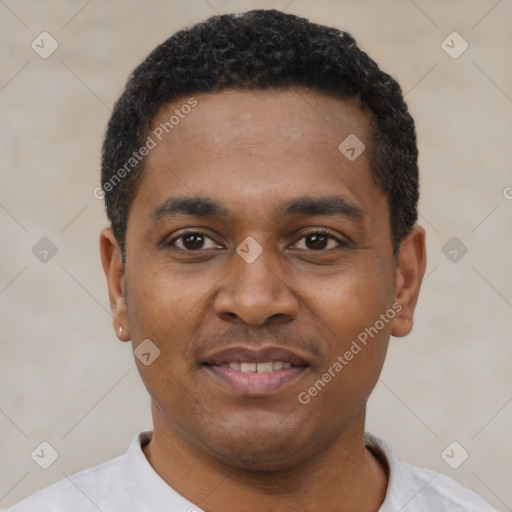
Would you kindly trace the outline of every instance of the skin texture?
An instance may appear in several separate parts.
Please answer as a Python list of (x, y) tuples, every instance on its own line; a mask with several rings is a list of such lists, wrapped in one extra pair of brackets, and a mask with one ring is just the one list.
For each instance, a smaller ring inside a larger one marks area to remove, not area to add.
[[(126, 269), (123, 273), (118, 244), (109, 227), (102, 231), (100, 240), (102, 260), (108, 283), (116, 333), (122, 341), (132, 340), (134, 348), (148, 338), (162, 351), (149, 367), (137, 362), (143, 380), (151, 396), (155, 435), (144, 451), (152, 466), (173, 488), (206, 511), (270, 510), (377, 511), (385, 496), (387, 472), (364, 446), (363, 438), (366, 402), (381, 372), (390, 336), (406, 336), (412, 328), (412, 319), (425, 267), (425, 231), (417, 225), (402, 243), (396, 264), (393, 258), (387, 199), (370, 176), (369, 157), (371, 120), (355, 101), (343, 101), (313, 91), (232, 91), (194, 96), (199, 104), (148, 154), (144, 174), (129, 212), (126, 245)], [(202, 365), (208, 353), (237, 344), (258, 348), (271, 344), (289, 348), (309, 364), (296, 380), (266, 396), (247, 396), (226, 386)], [(299, 393), (306, 391), (348, 350), (357, 336), (399, 302), (401, 309), (306, 406), (298, 400)], [(286, 214), (278, 206), (304, 196), (314, 199), (337, 196), (359, 210), (360, 215)], [(209, 198), (221, 204), (226, 214), (205, 216), (190, 213), (156, 217), (151, 213), (171, 197)], [(349, 161), (337, 147), (350, 134), (356, 134), (367, 148), (355, 161)], [(254, 262), (248, 264), (235, 250), (246, 237), (253, 237), (264, 250)], [(205, 233), (204, 246), (187, 252), (182, 240), (171, 242), (186, 230)], [(168, 119), (187, 99), (165, 106), (154, 119), (152, 129)], [(342, 242), (330, 238), (320, 250), (311, 236), (321, 229)]]

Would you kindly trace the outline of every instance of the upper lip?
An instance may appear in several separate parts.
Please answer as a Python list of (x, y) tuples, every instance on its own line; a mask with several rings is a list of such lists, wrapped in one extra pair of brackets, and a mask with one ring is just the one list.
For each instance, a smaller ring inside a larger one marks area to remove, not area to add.
[(257, 348), (250, 348), (246, 346), (233, 346), (220, 350), (216, 351), (204, 358), (203, 364), (216, 365), (214, 366), (235, 362), (244, 363), (242, 362), (250, 363), (277, 362), (275, 361), (287, 362), (294, 366), (302, 366), (309, 365), (308, 361), (303, 357), (291, 350), (283, 347), (275, 346), (268, 346)]

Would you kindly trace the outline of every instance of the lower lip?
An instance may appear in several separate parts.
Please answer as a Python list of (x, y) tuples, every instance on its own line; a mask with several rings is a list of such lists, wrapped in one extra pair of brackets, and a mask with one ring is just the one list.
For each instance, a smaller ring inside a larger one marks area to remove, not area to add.
[(230, 388), (230, 389), (247, 396), (262, 396), (274, 394), (292, 383), (302, 376), (308, 366), (300, 366), (263, 373), (253, 372), (244, 372), (236, 370), (223, 366), (204, 365), (203, 367), (212, 375)]

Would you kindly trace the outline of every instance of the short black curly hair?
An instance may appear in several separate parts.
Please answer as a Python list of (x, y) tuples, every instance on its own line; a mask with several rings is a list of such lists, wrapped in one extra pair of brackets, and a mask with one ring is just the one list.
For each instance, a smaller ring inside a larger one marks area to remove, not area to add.
[(306, 19), (274, 10), (253, 10), (243, 13), (214, 16), (189, 28), (179, 31), (153, 50), (129, 77), (124, 91), (116, 103), (107, 128), (103, 145), (101, 179), (107, 214), (124, 259), (128, 212), (144, 169), (144, 160), (139, 154), (135, 161), (134, 155), (146, 143), (150, 125), (160, 108), (169, 103), (199, 93), (211, 93), (229, 89), (265, 90), (270, 89), (307, 88), (342, 99), (356, 99), (372, 120), (370, 162), (373, 179), (388, 197), (390, 213), (391, 241), (395, 257), (401, 241), (417, 221), (417, 205), (419, 194), (416, 136), (414, 122), (408, 111), (399, 85), (392, 77), (380, 70), (377, 64), (359, 48), (351, 35), (337, 29), (313, 23)]

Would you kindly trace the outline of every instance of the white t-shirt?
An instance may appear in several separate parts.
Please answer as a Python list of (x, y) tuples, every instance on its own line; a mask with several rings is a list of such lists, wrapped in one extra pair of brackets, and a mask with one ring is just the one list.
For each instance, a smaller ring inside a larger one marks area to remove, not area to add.
[[(151, 437), (151, 431), (139, 433), (132, 442), (126, 454), (99, 465), (75, 474), (37, 492), (10, 508), (5, 512), (99, 512), (184, 512), (201, 512), (200, 507), (193, 504), (179, 494), (157, 474), (147, 460), (141, 448)], [(389, 479), (387, 493), (379, 512), (497, 512), (483, 498), (444, 475), (425, 469), (415, 467), (398, 460), (386, 443), (367, 432), (365, 440), (366, 446), (381, 460), (389, 466)]]

